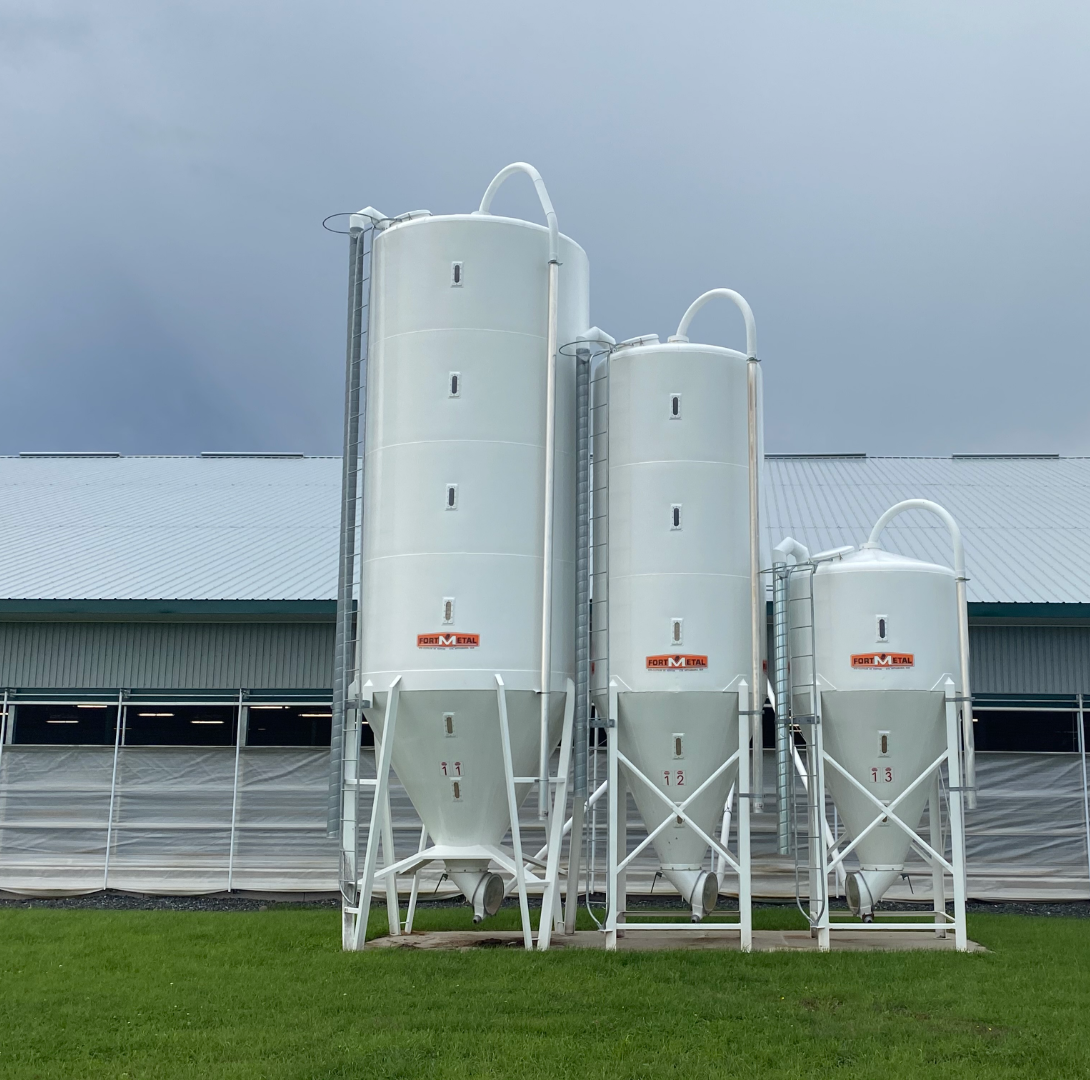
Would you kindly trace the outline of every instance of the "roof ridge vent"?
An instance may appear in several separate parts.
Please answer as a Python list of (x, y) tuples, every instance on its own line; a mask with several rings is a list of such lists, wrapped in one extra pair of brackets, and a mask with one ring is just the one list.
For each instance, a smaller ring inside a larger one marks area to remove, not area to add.
[(809, 460), (813, 459), (830, 460), (866, 460), (868, 455), (864, 453), (849, 453), (765, 453), (766, 459), (777, 460)]
[(301, 459), (306, 456), (303, 452), (256, 452), (234, 451), (201, 451), (200, 458), (225, 459)]
[(122, 456), (120, 452), (112, 451), (20, 451), (19, 458), (118, 458)]
[(1060, 460), (1060, 453), (1029, 453), (1025, 454), (1009, 453), (968, 453), (966, 454), (952, 454), (951, 459), (956, 460)]

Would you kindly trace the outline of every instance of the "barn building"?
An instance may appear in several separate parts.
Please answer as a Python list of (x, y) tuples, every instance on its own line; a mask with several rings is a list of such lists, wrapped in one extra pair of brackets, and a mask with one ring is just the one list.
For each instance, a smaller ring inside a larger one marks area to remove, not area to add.
[[(337, 844), (325, 835), (340, 483), (340, 459), (297, 455), (204, 454), (199, 457), (125, 457), (115, 454), (25, 454), (0, 460), (0, 719), (0, 890), (12, 893), (68, 893), (110, 889), (152, 893), (247, 892), (300, 895), (337, 889)], [(768, 548), (790, 534), (815, 551), (862, 542), (882, 510), (905, 497), (932, 498), (953, 512), (965, 534), (980, 797), (968, 820), (970, 894), (993, 897), (1090, 898), (1090, 839), (1083, 704), (1090, 676), (1090, 459), (1041, 456), (874, 457), (849, 455), (769, 455), (763, 481), (762, 531)], [(886, 546), (919, 558), (949, 562), (946, 532), (924, 516), (905, 515), (886, 530)], [(766, 893), (787, 890), (772, 854), (755, 866)], [(755, 841), (770, 854), (775, 828), (771, 811), (755, 820)], [(399, 839), (414, 843), (418, 826), (401, 798)]]

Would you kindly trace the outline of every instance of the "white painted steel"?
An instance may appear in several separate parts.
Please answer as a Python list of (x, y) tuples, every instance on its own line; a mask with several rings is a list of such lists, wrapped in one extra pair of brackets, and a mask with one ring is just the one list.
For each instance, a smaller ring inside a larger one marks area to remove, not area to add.
[[(543, 605), (550, 366), (555, 363), (555, 508), (552, 574), (551, 672), (547, 746), (551, 752), (560, 736), (566, 684), (574, 670), (574, 358), (549, 355), (551, 341), (573, 341), (589, 323), (588, 263), (584, 251), (566, 236), (557, 235), (560, 265), (551, 264), (550, 230), (532, 223), (480, 213), (395, 221), (375, 237), (373, 253), (358, 673), (377, 690), (364, 715), (381, 736), (386, 685), (401, 677), (397, 742), (392, 751), (393, 766), (436, 846), (496, 847), (511, 823), (497, 711), (496, 675), (503, 677), (514, 775), (531, 777), (539, 772)], [(485, 870), (477, 860), (445, 860), (463, 889), (474, 893)], [(474, 647), (417, 647), (420, 634), (480, 635)], [(550, 273), (556, 274), (556, 335), (550, 334)], [(521, 804), (531, 785), (520, 783), (516, 795)]]
[(880, 547), (880, 536), (887, 525), (905, 511), (920, 510), (939, 517), (946, 526), (952, 543), (956, 583), (960, 664), (959, 681), (962, 696), (961, 725), (967, 804), (971, 810), (976, 806), (975, 753), (975, 739), (971, 703), (971, 681), (969, 667), (969, 637), (967, 607), (967, 575), (961, 530), (954, 518), (944, 507), (930, 500), (909, 499), (892, 506), (876, 522), (864, 547), (869, 548)]
[[(633, 770), (619, 763), (647, 829), (652, 833), (672, 817), (689, 817), (698, 829), (676, 820), (655, 836), (654, 845), (665, 876), (702, 917), (707, 840), (720, 822), (728, 791), (736, 779), (736, 764), (723, 771), (681, 815), (675, 815), (636, 774), (649, 778), (676, 805), (704, 783), (739, 747), (739, 682), (752, 675), (749, 379), (754, 379), (759, 396), (760, 371), (744, 354), (728, 348), (690, 343), (683, 338), (690, 319), (705, 298), (730, 291), (717, 289), (690, 308), (676, 338), (664, 343), (648, 336), (618, 345), (608, 360), (608, 379), (595, 378), (595, 492), (608, 491), (608, 515), (595, 507), (598, 550), (606, 549), (594, 572), (596, 662), (592, 685), (599, 713), (607, 715), (609, 684), (615, 685), (618, 757), (631, 761)], [(610, 843), (612, 859), (619, 829), (613, 828)], [(695, 666), (684, 657), (707, 657)]]
[[(818, 563), (813, 579), (817, 682), (825, 753), (859, 784), (886, 805), (916, 785), (898, 805), (897, 816), (913, 830), (918, 828), (932, 785), (917, 782), (947, 747), (945, 680), (957, 676), (960, 666), (955, 572), (948, 568), (869, 547)], [(900, 874), (911, 843), (910, 836), (890, 820), (869, 829), (876, 816), (874, 804), (835, 767), (825, 768), (825, 781), (859, 859), (862, 873), (848, 876), (848, 892), (859, 892), (864, 913), (869, 913)], [(796, 685), (809, 683), (804, 645), (795, 629), (794, 654), (800, 656)], [(863, 667), (853, 657), (875, 658)], [(802, 727), (812, 743), (814, 726)], [(794, 575), (792, 592), (804, 576)], [(802, 712), (806, 703), (796, 701), (796, 712)], [(911, 656), (911, 665), (897, 660)]]

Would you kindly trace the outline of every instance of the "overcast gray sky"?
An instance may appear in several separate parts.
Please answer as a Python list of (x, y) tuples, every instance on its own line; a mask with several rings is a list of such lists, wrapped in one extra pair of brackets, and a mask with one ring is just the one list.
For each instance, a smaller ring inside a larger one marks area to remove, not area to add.
[[(387, 213), (470, 211), (499, 167), (522, 158), (543, 171), (564, 230), (585, 246), (592, 264), (592, 319), (617, 337), (672, 332), (688, 302), (707, 287), (734, 286), (754, 305), (766, 382), (766, 440), (769, 451), (902, 453), (999, 452), (1090, 453), (1090, 177), (1090, 4), (991, 0), (803, 0), (520, 4), (479, 0), (370, 3), (215, 0), (4, 0), (0, 19), (0, 450), (107, 449), (131, 453), (193, 453), (206, 449), (340, 451), (347, 242), (320, 229), (324, 215), (372, 203)], [(707, 309), (693, 338), (742, 345), (740, 319)], [(537, 218), (529, 185), (511, 182), (494, 208)]]

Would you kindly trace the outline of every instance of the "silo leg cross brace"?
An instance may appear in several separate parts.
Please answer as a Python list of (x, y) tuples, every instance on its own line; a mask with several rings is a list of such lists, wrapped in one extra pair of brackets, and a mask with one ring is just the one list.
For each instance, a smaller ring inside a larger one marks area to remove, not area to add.
[[(750, 863), (750, 776), (749, 763), (751, 726), (743, 719), (748, 715), (750, 696), (745, 679), (739, 681), (739, 748), (717, 767), (707, 779), (681, 802), (672, 800), (618, 749), (618, 683), (614, 678), (609, 686), (609, 733), (607, 745), (607, 785), (609, 833), (607, 844), (607, 913), (604, 928), (606, 950), (616, 950), (619, 931), (687, 930), (689, 925), (675, 922), (628, 922), (626, 909), (625, 870), (673, 820), (693, 831), (710, 847), (713, 857), (722, 860), (739, 874), (739, 917), (737, 922), (702, 922), (701, 930), (739, 932), (741, 951), (751, 951), (752, 942)], [(732, 855), (726, 847), (726, 833), (718, 841), (704, 831), (686, 812), (689, 806), (735, 762), (738, 768), (738, 856)], [(619, 767), (623, 764), (631, 780), (645, 785), (652, 794), (669, 808), (670, 814), (630, 852), (622, 853), (624, 832), (621, 822), (626, 810), (627, 797), (623, 789)]]
[[(495, 845), (426, 845), (426, 831), (422, 831), (419, 850), (407, 858), (395, 860), (389, 797), (389, 783), (397, 721), (401, 677), (392, 681), (387, 696), (382, 736), (377, 749), (377, 777), (373, 780), (357, 779), (356, 786), (374, 791), (363, 869), (355, 889), (356, 903), (344, 896), (345, 936), (344, 947), (352, 952), (364, 949), (372, 892), (380, 880), (385, 881), (390, 936), (402, 933), (396, 878), (400, 875), (414, 875), (414, 889), (404, 930), (411, 933), (419, 869), (430, 863), (450, 859), (471, 859), (496, 864), (511, 877), (519, 896), (524, 947), (533, 949), (527, 886), (531, 884), (543, 886), (543, 904), (538, 949), (548, 949), (553, 929), (563, 932), (559, 882), (561, 847), (565, 833), (564, 811), (566, 804), (575, 698), (573, 682), (568, 680), (558, 776), (548, 778), (548, 786), (555, 789), (548, 825), (548, 845), (532, 859), (524, 855), (518, 816), (516, 785), (538, 783), (538, 777), (514, 776), (505, 686), (500, 675), (495, 676), (499, 723), (512, 842), (512, 854)], [(542, 855), (547, 855), (544, 878), (527, 867), (538, 864)], [(379, 842), (382, 846), (384, 866), (377, 867)]]

